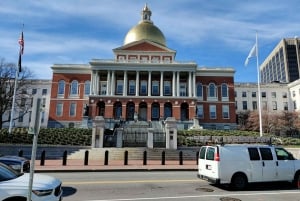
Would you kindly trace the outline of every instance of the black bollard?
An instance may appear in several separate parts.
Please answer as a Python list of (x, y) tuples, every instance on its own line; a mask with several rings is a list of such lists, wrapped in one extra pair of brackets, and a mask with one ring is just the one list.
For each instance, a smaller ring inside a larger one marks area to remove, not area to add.
[(19, 150), (18, 155), (19, 157), (23, 157), (23, 150)]
[(198, 161), (199, 156), (199, 152), (200, 151), (196, 152), (196, 165), (198, 165), (199, 159)]
[(183, 152), (181, 150), (179, 153), (179, 165), (183, 165)]
[(127, 149), (124, 153), (124, 165), (128, 165), (128, 152)]
[(147, 165), (147, 151), (144, 151), (143, 154), (143, 165)]
[(104, 165), (108, 165), (108, 163), (109, 151), (105, 151)]
[(67, 151), (65, 150), (63, 154), (63, 161), (62, 165), (65, 166), (67, 165)]
[(165, 151), (163, 151), (162, 154), (162, 159), (161, 164), (164, 165), (165, 165)]
[(43, 150), (41, 154), (40, 166), (44, 166), (45, 164), (45, 150)]
[(84, 165), (88, 165), (89, 156), (89, 152), (87, 149), (85, 152), (84, 163)]

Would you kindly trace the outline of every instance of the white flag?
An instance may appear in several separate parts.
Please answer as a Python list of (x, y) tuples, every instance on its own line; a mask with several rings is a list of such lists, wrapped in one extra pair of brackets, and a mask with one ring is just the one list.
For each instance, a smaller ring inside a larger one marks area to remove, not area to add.
[(253, 57), (257, 56), (257, 47), (255, 43), (254, 45), (249, 53), (249, 54), (245, 61), (245, 66), (247, 66), (250, 58)]

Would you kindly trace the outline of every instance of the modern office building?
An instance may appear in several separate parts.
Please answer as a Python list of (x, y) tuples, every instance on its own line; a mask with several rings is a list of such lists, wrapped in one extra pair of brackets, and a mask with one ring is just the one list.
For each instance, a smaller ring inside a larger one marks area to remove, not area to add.
[(235, 127), (234, 75), (235, 71), (233, 68), (199, 68), (195, 62), (184, 62), (175, 60), (176, 51), (167, 46), (167, 41), (163, 33), (151, 20), (152, 12), (146, 4), (141, 13), (141, 20), (127, 32), (122, 46), (113, 49), (114, 59), (93, 59), (87, 64), (56, 64), (52, 65), (53, 74), (48, 127), (69, 127), (80, 125), (84, 116), (91, 120), (98, 116), (103, 116), (108, 127), (112, 127), (115, 122), (123, 121), (127, 122), (136, 120), (147, 122), (156, 122), (172, 116), (176, 119), (179, 129), (187, 129), (193, 125), (193, 119), (197, 117), (200, 125), (206, 128), (222, 129)]
[(280, 41), (269, 55), (260, 66), (261, 83), (281, 82), (288, 83), (292, 82), (300, 78), (300, 55), (299, 57), (300, 45), (299, 46), (300, 38), (285, 38)]

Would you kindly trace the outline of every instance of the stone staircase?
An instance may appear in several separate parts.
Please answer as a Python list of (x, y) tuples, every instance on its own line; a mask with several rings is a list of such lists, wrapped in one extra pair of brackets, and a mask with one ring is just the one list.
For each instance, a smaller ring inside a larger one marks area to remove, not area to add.
[(183, 160), (196, 160), (197, 152), (199, 151), (198, 148), (194, 149), (191, 148), (187, 149), (169, 150), (161, 148), (147, 149), (149, 148), (94, 148), (90, 149), (81, 149), (73, 153), (68, 155), (68, 159), (84, 159), (85, 155), (85, 154), (88, 150), (89, 156), (89, 160), (104, 160), (105, 156), (105, 153), (108, 152), (108, 156), (109, 160), (124, 160), (126, 150), (128, 153), (128, 160), (143, 160), (145, 150), (147, 154), (147, 160), (161, 160), (163, 151), (165, 152), (165, 159), (168, 160), (179, 160), (180, 152), (182, 152)]

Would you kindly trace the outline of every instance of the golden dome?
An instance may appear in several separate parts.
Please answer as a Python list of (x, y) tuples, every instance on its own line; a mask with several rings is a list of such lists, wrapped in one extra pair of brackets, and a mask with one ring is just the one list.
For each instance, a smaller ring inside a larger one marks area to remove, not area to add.
[(148, 40), (157, 43), (161, 45), (166, 46), (166, 41), (164, 36), (160, 29), (154, 25), (152, 21), (150, 20), (151, 12), (147, 5), (143, 8), (142, 13), (142, 20), (137, 25), (130, 29), (126, 36), (124, 41), (124, 45), (141, 40)]

